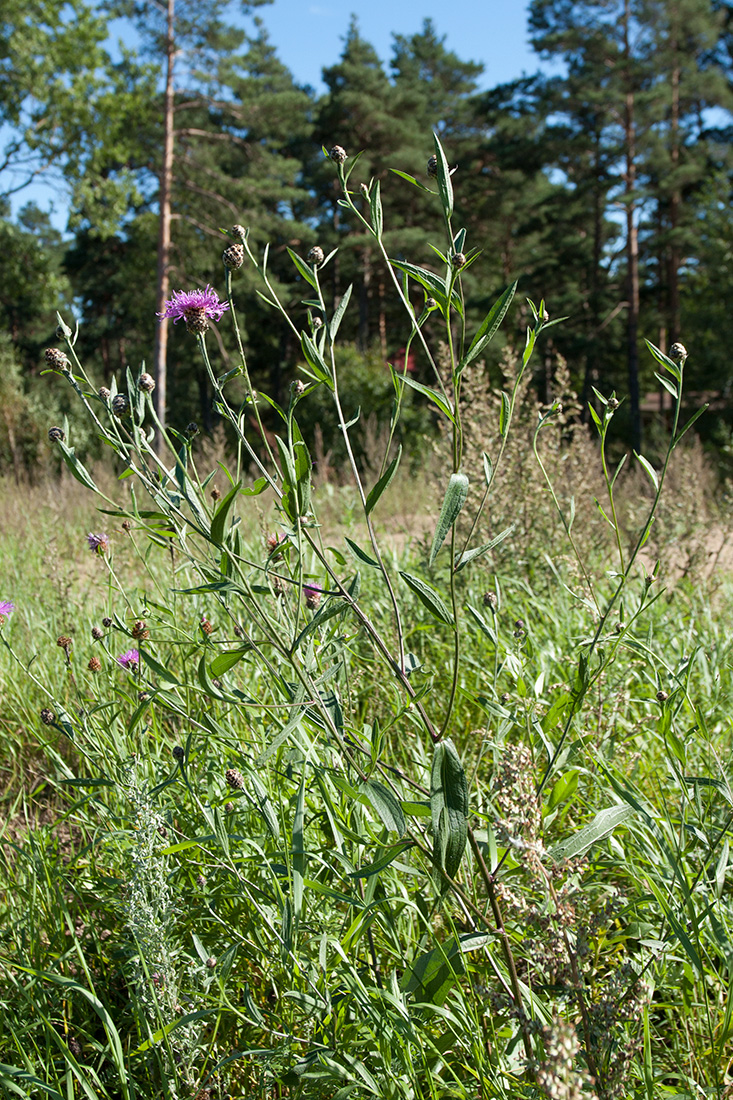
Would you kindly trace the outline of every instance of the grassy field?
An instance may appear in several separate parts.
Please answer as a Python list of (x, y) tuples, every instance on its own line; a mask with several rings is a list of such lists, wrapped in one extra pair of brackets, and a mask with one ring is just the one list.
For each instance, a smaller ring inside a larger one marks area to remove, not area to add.
[[(1, 724), (4, 814), (2, 929), (2, 1088), (7, 1095), (73, 1095), (391, 1096), (727, 1096), (731, 1087), (731, 896), (728, 843), (731, 823), (730, 583), (718, 575), (713, 586), (696, 576), (670, 586), (631, 577), (619, 615), (600, 638), (601, 669), (556, 754), (579, 674), (578, 655), (598, 622), (564, 564), (513, 568), (511, 555), (461, 574), (460, 603), (467, 621), (450, 734), (468, 778), (472, 842), (448, 894), (430, 860), (431, 746), (415, 708), (421, 702), (440, 715), (449, 696), (452, 637), (411, 589), (402, 593), (404, 630), (417, 700), (409, 703), (384, 676), (364, 627), (347, 613), (332, 617), (310, 636), (322, 694), (345, 743), (340, 742), (302, 693), (283, 706), (283, 664), (256, 636), (267, 664), (251, 659), (237, 634), (233, 620), (202, 586), (195, 553), (186, 561), (142, 521), (123, 531), (119, 519), (100, 519), (86, 490), (69, 481), (32, 490), (3, 485), (3, 597), (17, 605), (3, 627)], [(247, 505), (244, 559), (265, 563), (269, 520)], [(390, 573), (425, 571), (428, 544), (402, 537), (389, 562)], [(269, 591), (265, 598), (288, 631), (313, 619), (292, 594)], [(364, 541), (364, 531), (337, 506), (331, 515), (334, 555)], [(360, 599), (390, 637), (389, 605), (365, 566)], [(110, 556), (90, 554), (84, 536), (103, 527), (110, 535)], [(116, 658), (137, 646), (144, 655), (137, 669), (123, 669)], [(497, 885), (488, 898), (481, 863)], [(140, 619), (150, 637), (132, 637)]]

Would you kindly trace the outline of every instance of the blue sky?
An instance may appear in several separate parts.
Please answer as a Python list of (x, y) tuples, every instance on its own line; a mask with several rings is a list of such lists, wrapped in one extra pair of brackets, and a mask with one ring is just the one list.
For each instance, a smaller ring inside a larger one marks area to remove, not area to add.
[[(357, 6), (353, 0), (275, 0), (256, 10), (281, 60), (290, 70), (298, 82), (322, 91), (321, 69), (338, 61), (352, 13), (356, 14), (361, 35), (372, 44), (386, 66), (391, 56), (393, 34), (409, 35), (420, 31), (426, 18), (432, 19), (437, 33), (460, 59), (484, 64), (484, 74), (479, 80), (480, 87), (487, 88), (516, 78), (539, 67), (539, 61), (527, 43), (527, 4), (518, 0), (371, 0)], [(11, 198), (13, 214), (30, 201), (51, 212), (53, 224), (63, 232), (66, 226), (67, 205), (57, 185), (38, 181)]]

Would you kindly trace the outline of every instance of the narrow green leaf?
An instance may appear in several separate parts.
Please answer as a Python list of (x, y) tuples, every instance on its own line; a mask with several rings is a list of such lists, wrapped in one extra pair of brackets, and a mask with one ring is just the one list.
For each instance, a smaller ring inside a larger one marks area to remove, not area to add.
[(301, 276), (313, 287), (317, 289), (317, 284), (312, 271), (304, 261), (291, 249), (287, 246), (287, 251), (290, 257)]
[(506, 539), (512, 532), (517, 524), (513, 523), (497, 535), (489, 542), (481, 546), (465, 552), (456, 558), (455, 571), (457, 572), (461, 570), (473, 560), (487, 553)]
[(437, 162), (437, 180), (439, 193), (445, 216), (448, 221), (453, 215), (453, 192), (450, 172), (446, 158), (437, 134), (434, 132), (434, 145)]
[(436, 529), (429, 557), (429, 565), (433, 564), (449, 532), (453, 526), (465, 503), (468, 495), (469, 481), (465, 474), (458, 472), (451, 475), (448, 487), (446, 491)]
[(676, 446), (689, 429), (690, 429), (709, 407), (709, 403), (705, 403), (688, 421), (678, 433), (674, 441), (674, 446)]
[(438, 593), (429, 585), (419, 578), (402, 570), (400, 575), (409, 588), (414, 592), (426, 608), (440, 621), (450, 626), (454, 626), (452, 615)]
[(303, 910), (304, 884), (305, 865), (306, 861), (304, 841), (305, 797), (305, 763), (303, 769), (297, 798), (296, 809), (293, 821), (292, 838), (293, 916), (293, 937), (297, 936), (297, 932)]
[(436, 193), (415, 178), (415, 177), (403, 171), (397, 169), (391, 168), (390, 171), (411, 183), (428, 194), (434, 195)]
[(396, 474), (401, 459), (402, 449), (401, 444), (395, 457), (389, 465), (384, 473), (370, 491), (366, 499), (365, 513), (369, 515), (382, 495), (388, 487)]
[(474, 359), (480, 354), (492, 339), (507, 312), (515, 294), (517, 286), (517, 280), (507, 288), (493, 305), (475, 335), (467, 352), (459, 364), (459, 373)]
[(235, 649), (222, 652), (211, 662), (210, 669), (211, 675), (215, 677), (219, 677), (227, 672), (243, 659), (243, 658), (252, 648), (248, 645)]
[(401, 841), (386, 849), (383, 855), (372, 863), (363, 866), (357, 870), (350, 873), (349, 877), (354, 878), (368, 878), (378, 873), (383, 870), (396, 860), (399, 856), (413, 845), (413, 841)]
[(679, 398), (679, 393), (676, 387), (667, 379), (655, 371), (655, 377), (660, 383), (672, 396), (676, 400)]
[(335, 343), (337, 334), (342, 320), (350, 300), (354, 284), (350, 284), (347, 288), (340, 300), (338, 305), (334, 312), (328, 327), (329, 337), (332, 345)]
[(452, 878), (457, 873), (466, 844), (469, 800), (466, 776), (453, 742), (449, 739), (444, 739), (435, 746), (431, 771), (430, 799), (432, 824), (434, 837), (434, 857), (436, 864)]
[(366, 795), (370, 803), (387, 829), (397, 832), (400, 838), (404, 835), (406, 828), (405, 818), (400, 802), (389, 788), (380, 781), (370, 779), (361, 784), (360, 790)]
[(455, 418), (452, 406), (446, 400), (443, 396), (436, 391), (412, 379), (406, 375), (401, 375), (391, 367), (395, 380), (401, 382), (405, 383), (428, 398), (433, 403), (447, 416), (451, 423), (455, 423)]
[(508, 429), (510, 420), (511, 404), (510, 400), (507, 394), (502, 391), (501, 396), (501, 406), (499, 418), (499, 431), (503, 440), (506, 436)]
[(63, 456), (65, 462), (72, 474), (79, 482), (92, 491), (97, 492), (97, 488), (90, 474), (76, 456), (73, 448), (68, 448), (63, 441), (59, 441), (54, 445), (59, 448)]
[[(390, 264), (412, 278), (429, 291), (430, 295), (446, 310), (448, 305), (448, 300), (445, 282), (443, 278), (428, 270), (403, 261), (390, 260)], [(455, 309), (462, 317), (463, 307), (460, 297), (455, 289), (451, 293), (450, 300), (451, 308)]]
[(345, 536), (345, 541), (356, 557), (362, 562), (372, 568), (379, 569), (379, 564), (376, 560), (372, 558), (353, 541), (349, 538)]
[(378, 179), (370, 190), (370, 202), (372, 225), (376, 238), (381, 239), (383, 231), (383, 216), (380, 189), (380, 183)]
[(224, 540), (224, 533), (225, 527), (229, 513), (241, 488), (241, 480), (230, 491), (220, 503), (212, 519), (210, 533), (211, 541), (220, 546)]
[(659, 484), (657, 473), (648, 461), (648, 460), (641, 455), (634, 452), (635, 456), (645, 471), (647, 473), (655, 488), (658, 492)]
[(268, 794), (262, 783), (255, 773), (249, 773), (247, 777), (247, 781), (253, 788), (257, 805), (269, 832), (274, 839), (279, 838), (279, 823), (278, 818)]
[(600, 840), (611, 834), (617, 826), (634, 814), (634, 810), (629, 805), (614, 805), (599, 812), (590, 824), (579, 831), (569, 838), (552, 848), (549, 854), (555, 863), (579, 857)]

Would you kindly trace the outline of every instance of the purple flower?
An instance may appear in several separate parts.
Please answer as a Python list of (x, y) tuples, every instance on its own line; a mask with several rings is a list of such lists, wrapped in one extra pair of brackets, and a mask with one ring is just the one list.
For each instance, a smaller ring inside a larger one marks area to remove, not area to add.
[(172, 318), (175, 324), (179, 319), (190, 320), (187, 314), (191, 311), (196, 311), (200, 316), (218, 321), (229, 307), (228, 303), (220, 302), (217, 293), (208, 283), (205, 289), (188, 292), (184, 291), (174, 291), (172, 297), (164, 303), (164, 311), (156, 315), (161, 319), (166, 318)]
[(91, 551), (99, 555), (103, 555), (109, 551), (109, 536), (105, 533), (100, 533), (96, 534), (90, 533), (86, 536), (87, 538), (88, 546)]
[(118, 664), (123, 668), (135, 671), (139, 665), (139, 651), (136, 649), (131, 649), (116, 658)]
[(0, 626), (2, 625), (6, 617), (12, 613), (15, 609), (15, 605), (10, 601), (4, 600), (6, 601), (0, 601)]
[(323, 589), (317, 585), (303, 585), (303, 594), (305, 597), (307, 607), (312, 610), (317, 610), (320, 604), (323, 593)]

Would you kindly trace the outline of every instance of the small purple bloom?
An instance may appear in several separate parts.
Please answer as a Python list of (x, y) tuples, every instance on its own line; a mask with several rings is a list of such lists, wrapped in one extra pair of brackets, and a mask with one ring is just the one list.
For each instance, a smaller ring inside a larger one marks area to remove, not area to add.
[(5, 617), (11, 614), (15, 609), (15, 605), (10, 601), (0, 601), (0, 626), (4, 621)]
[(131, 649), (116, 658), (118, 664), (124, 668), (135, 671), (139, 665), (139, 651), (136, 649)]
[(206, 317), (218, 321), (229, 307), (228, 303), (219, 301), (218, 294), (208, 283), (205, 289), (188, 292), (184, 291), (174, 291), (171, 299), (165, 301), (163, 312), (158, 314), (159, 319), (172, 318), (175, 324), (180, 319), (186, 319), (186, 314), (191, 310), (203, 310)]
[(319, 607), (323, 593), (323, 589), (317, 585), (303, 585), (303, 594), (305, 597), (307, 607), (312, 610), (315, 610)]
[(96, 533), (98, 534), (88, 533), (87, 538), (88, 546), (91, 551), (99, 555), (103, 555), (107, 553), (109, 549), (109, 536), (105, 533)]

